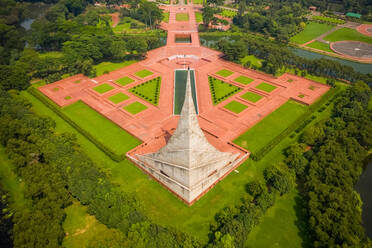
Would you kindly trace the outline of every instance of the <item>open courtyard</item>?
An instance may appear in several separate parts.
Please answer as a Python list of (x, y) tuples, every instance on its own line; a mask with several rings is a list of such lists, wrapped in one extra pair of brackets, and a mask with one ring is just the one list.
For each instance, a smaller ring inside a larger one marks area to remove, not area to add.
[[(163, 147), (176, 128), (179, 116), (174, 112), (175, 106), (179, 109), (179, 101), (175, 97), (177, 92), (183, 92), (175, 89), (175, 71), (189, 68), (194, 71), (194, 82), (195, 94), (199, 125), (210, 143), (220, 151), (237, 153), (242, 157), (246, 158), (249, 153), (249, 145), (243, 142), (238, 145), (232, 142), (268, 115), (290, 100), (309, 106), (328, 90), (329, 86), (286, 73), (279, 77), (275, 77), (253, 70), (244, 68), (239, 65), (223, 60), (223, 54), (214, 50), (200, 46), (195, 15), (195, 11), (200, 11), (200, 7), (188, 6), (164, 6), (169, 13), (169, 22), (160, 24), (162, 28), (168, 31), (167, 45), (148, 52), (146, 59), (128, 66), (91, 79), (82, 75), (73, 76), (39, 88), (41, 92), (61, 107), (65, 107), (79, 101), (84, 103), (141, 141), (142, 144), (129, 151), (127, 155), (152, 153)], [(186, 13), (189, 18), (185, 21), (179, 22), (176, 17), (178, 13)], [(178, 37), (186, 38), (187, 42), (175, 42)]]

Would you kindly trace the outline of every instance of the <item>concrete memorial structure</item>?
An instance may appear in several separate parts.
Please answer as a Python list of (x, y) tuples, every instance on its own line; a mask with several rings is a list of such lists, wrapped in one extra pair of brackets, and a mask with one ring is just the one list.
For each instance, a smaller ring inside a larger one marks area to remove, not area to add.
[(240, 161), (238, 158), (239, 154), (235, 154), (230, 152), (221, 152), (209, 143), (199, 125), (192, 96), (190, 78), (190, 71), (188, 71), (185, 99), (178, 124), (174, 133), (166, 145), (156, 152), (142, 155), (138, 154), (138, 163), (154, 177), (188, 203), (192, 202), (207, 189), (215, 183)]

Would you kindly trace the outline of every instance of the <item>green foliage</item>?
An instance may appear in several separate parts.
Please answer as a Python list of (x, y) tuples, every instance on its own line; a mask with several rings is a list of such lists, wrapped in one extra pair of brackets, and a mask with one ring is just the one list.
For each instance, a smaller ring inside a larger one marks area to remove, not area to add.
[(280, 195), (286, 194), (292, 190), (294, 186), (294, 177), (289, 169), (285, 165), (279, 164), (277, 165), (271, 166), (265, 169), (264, 171), (264, 175), (265, 179), (269, 186), (273, 187), (274, 189), (278, 191)]
[(344, 20), (330, 17), (324, 16), (314, 16), (316, 15), (312, 16), (312, 20), (314, 20), (327, 23), (334, 24), (344, 24), (345, 22)]
[(208, 79), (212, 98), (213, 104), (216, 105), (221, 102), (225, 100), (229, 97), (233, 95), (242, 90), (242, 89), (234, 85), (232, 85), (217, 79), (209, 76)]
[(158, 105), (158, 104), (160, 93), (161, 79), (162, 78), (159, 77), (152, 79), (141, 84), (135, 86), (129, 90), (130, 92), (143, 99), (156, 106)]
[[(313, 240), (313, 246), (322, 247), (333, 245), (340, 246), (363, 247), (367, 243), (362, 225), (360, 205), (360, 199), (354, 190), (354, 186), (362, 171), (363, 161), (371, 147), (371, 129), (372, 125), (371, 118), (371, 113), (368, 109), (368, 103), (372, 94), (370, 89), (366, 84), (358, 82), (339, 97), (334, 106), (331, 118), (325, 120), (317, 125), (310, 133), (317, 136), (310, 140), (314, 147), (302, 155), (309, 162), (308, 171), (304, 178), (303, 193), (307, 201), (308, 222)], [(288, 151), (287, 163), (296, 164), (301, 152), (295, 147)]]

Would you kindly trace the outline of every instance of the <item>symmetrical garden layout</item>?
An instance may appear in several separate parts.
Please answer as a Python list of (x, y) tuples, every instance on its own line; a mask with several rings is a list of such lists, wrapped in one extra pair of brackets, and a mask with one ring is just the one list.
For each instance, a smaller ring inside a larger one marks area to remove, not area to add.
[[(209, 142), (219, 150), (225, 152), (232, 152), (244, 156), (250, 152), (232, 143), (232, 141), (290, 99), (307, 105), (311, 104), (329, 89), (328, 86), (287, 73), (277, 78), (224, 61), (220, 52), (200, 46), (195, 15), (199, 8), (191, 5), (185, 6), (164, 6), (169, 13), (169, 22), (161, 25), (168, 32), (167, 45), (149, 52), (146, 59), (132, 65), (92, 79), (81, 75), (77, 75), (39, 88), (39, 90), (60, 106), (64, 107), (78, 101), (82, 101), (89, 106), (137, 138), (144, 142), (140, 145), (127, 153), (130, 156), (155, 152), (165, 145), (167, 141), (176, 128), (179, 116), (174, 114), (174, 107), (179, 105), (179, 101), (174, 97), (179, 90), (175, 91), (175, 70), (190, 68), (194, 70), (194, 85), (197, 110), (199, 124)], [(188, 37), (185, 42), (175, 42), (178, 37)], [(180, 16), (188, 16), (188, 18), (180, 18)]]

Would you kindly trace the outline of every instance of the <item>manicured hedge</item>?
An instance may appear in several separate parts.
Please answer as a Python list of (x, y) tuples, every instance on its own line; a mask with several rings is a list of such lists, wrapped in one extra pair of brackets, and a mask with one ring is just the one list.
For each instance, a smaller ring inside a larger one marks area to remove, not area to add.
[(314, 118), (312, 114), (320, 108), (324, 104), (328, 101), (333, 101), (340, 91), (341, 87), (337, 86), (331, 89), (319, 100), (310, 106), (309, 106), (308, 110), (304, 113), (295, 121), (282, 132), (272, 140), (265, 146), (255, 153), (252, 153), (250, 157), (254, 160), (257, 161), (261, 160), (265, 155), (277, 145), (286, 137), (294, 131), (298, 133), (310, 123)]
[(120, 154), (122, 155), (117, 154), (110, 149), (85, 130), (82, 128), (66, 115), (56, 106), (47, 100), (41, 92), (40, 92), (36, 89), (32, 87), (30, 87), (27, 91), (32, 95), (35, 97), (48, 107), (60, 117), (68, 123), (73, 127), (80, 133), (89, 140), (98, 148), (108, 156), (114, 161), (119, 162), (125, 159), (125, 154)]

